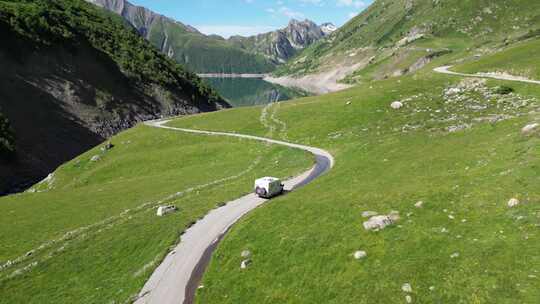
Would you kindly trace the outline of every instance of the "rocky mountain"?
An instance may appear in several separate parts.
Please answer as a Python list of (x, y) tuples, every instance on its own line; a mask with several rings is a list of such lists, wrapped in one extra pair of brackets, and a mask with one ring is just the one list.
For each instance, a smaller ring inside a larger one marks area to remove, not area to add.
[(169, 23), (173, 23), (183, 30), (188, 32), (199, 33), (196, 29), (188, 25), (186, 25), (156, 13), (144, 7), (136, 6), (125, 0), (88, 0), (89, 2), (107, 9), (121, 16), (125, 19), (137, 29), (141, 35), (147, 39), (149, 39), (151, 35), (151, 31), (152, 27), (158, 24)]
[(220, 36), (207, 36), (199, 32), (194, 28), (167, 17), (163, 16), (143, 7), (136, 6), (125, 0), (86, 0), (92, 3), (120, 15), (139, 31), (139, 33), (165, 54), (179, 63), (184, 65), (192, 71), (198, 73), (266, 73), (276, 68), (274, 63), (260, 54), (255, 54), (234, 46)]
[(250, 37), (233, 36), (229, 39), (232, 43), (243, 49), (253, 52), (263, 54), (274, 62), (279, 63), (284, 63), (295, 55), (301, 50), (335, 31), (336, 27), (330, 23), (326, 23), (320, 26), (309, 20), (300, 21), (292, 19), (286, 28), (275, 31)]
[(330, 23), (325, 23), (320, 26), (320, 27), (322, 31), (325, 35), (328, 35), (332, 33), (338, 29), (334, 24)]
[(0, 1), (0, 32), (3, 42), (0, 46), (0, 104), (1, 111), (8, 121), (0, 115), (0, 139), (3, 151), (12, 151), (8, 158), (4, 152), (0, 160), (0, 193), (10, 190), (19, 190), (45, 176), (59, 165), (103, 141), (110, 136), (143, 120), (165, 116), (216, 110), (230, 106), (195, 75), (189, 72), (162, 54), (141, 37), (121, 19), (81, 0), (37, 0), (31, 1)]
[(136, 6), (125, 0), (86, 0), (92, 3), (120, 15), (139, 31), (139, 33), (165, 54), (198, 73), (266, 73), (274, 70), (277, 65), (285, 62), (299, 51), (335, 31), (336, 27), (329, 22), (319, 26), (308, 20), (302, 21), (292, 20), (286, 28), (272, 32), (250, 37), (233, 36), (229, 40), (215, 35), (205, 35), (190, 26), (153, 12), (147, 8)]

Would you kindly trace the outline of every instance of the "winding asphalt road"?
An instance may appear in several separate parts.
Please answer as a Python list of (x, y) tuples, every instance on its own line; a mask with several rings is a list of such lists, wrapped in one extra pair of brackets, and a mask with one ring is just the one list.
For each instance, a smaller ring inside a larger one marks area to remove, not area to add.
[[(185, 231), (179, 244), (169, 253), (161, 264), (156, 269), (139, 294), (136, 304), (188, 304), (193, 302), (195, 292), (213, 251), (221, 239), (230, 228), (236, 222), (244, 215), (267, 201), (253, 194), (248, 194), (208, 213), (204, 218)], [(316, 159), (316, 163), (314, 167), (300, 175), (284, 182), (286, 191), (290, 191), (307, 184), (331, 169), (334, 164), (334, 159), (330, 153), (318, 148), (255, 136), (232, 133), (204, 131), (171, 127), (165, 126), (168, 120), (144, 122), (148, 126), (190, 133), (215, 136), (224, 136), (248, 139), (300, 149), (312, 153)]]
[(519, 82), (529, 83), (536, 84), (540, 84), (540, 81), (527, 79), (522, 77), (509, 75), (501, 75), (484, 73), (472, 74), (468, 74), (455, 72), (448, 70), (453, 66), (441, 66), (443, 67), (438, 67), (434, 69), (435, 72), (445, 74), (459, 76), (464, 77), (487, 78)]

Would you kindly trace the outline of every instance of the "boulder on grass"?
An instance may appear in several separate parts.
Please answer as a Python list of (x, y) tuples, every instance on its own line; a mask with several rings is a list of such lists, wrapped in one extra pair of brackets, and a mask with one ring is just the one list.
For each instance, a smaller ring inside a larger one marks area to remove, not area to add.
[(520, 202), (517, 198), (511, 198), (508, 202), (507, 204), (509, 208), (512, 208), (517, 206), (521, 203)]
[(354, 257), (357, 261), (358, 260), (365, 258), (367, 255), (368, 254), (364, 251), (359, 250), (354, 253)]
[(170, 213), (176, 212), (178, 209), (177, 207), (173, 205), (168, 205), (170, 206), (159, 206), (157, 210), (157, 216), (164, 216)]
[(368, 221), (364, 222), (363, 225), (366, 230), (371, 230), (376, 231), (381, 230), (395, 223), (399, 220), (399, 212), (393, 210), (390, 214), (386, 215), (380, 215), (371, 217)]
[(90, 160), (92, 162), (96, 162), (100, 160), (102, 158), (98, 155), (94, 155)]
[(250, 259), (246, 259), (242, 261), (240, 267), (241, 269), (245, 269), (251, 264), (251, 260)]
[(527, 135), (532, 133), (536, 130), (539, 129), (540, 124), (536, 123), (531, 123), (533, 124), (529, 124), (523, 127), (521, 131), (523, 133), (521, 134)]
[(399, 101), (394, 101), (396, 102), (392, 102), (391, 105), (390, 105), (392, 109), (397, 110), (402, 108), (403, 107), (403, 103)]

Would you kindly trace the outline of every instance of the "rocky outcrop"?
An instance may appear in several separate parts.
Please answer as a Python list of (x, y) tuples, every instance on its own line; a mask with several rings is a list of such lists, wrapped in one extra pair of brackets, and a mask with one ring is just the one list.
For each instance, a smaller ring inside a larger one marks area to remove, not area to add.
[(104, 8), (121, 16), (137, 29), (141, 35), (147, 39), (149, 38), (152, 27), (164, 23), (172, 23), (184, 30), (188, 32), (199, 33), (194, 27), (182, 24), (182, 23), (156, 13), (144, 7), (136, 6), (125, 0), (86, 0), (89, 2)]
[(335, 31), (337, 29), (332, 23), (326, 23), (320, 26), (309, 20), (300, 21), (292, 19), (289, 23), (287, 27), (276, 31), (250, 37), (232, 36), (229, 40), (235, 44), (251, 52), (255, 52), (263, 54), (277, 63), (283, 63), (297, 54), (301, 50)]

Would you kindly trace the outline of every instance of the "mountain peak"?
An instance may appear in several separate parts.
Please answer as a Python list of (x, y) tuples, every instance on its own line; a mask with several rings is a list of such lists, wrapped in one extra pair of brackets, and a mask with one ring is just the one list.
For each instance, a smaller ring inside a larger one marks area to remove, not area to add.
[(327, 35), (331, 34), (332, 33), (338, 29), (333, 23), (322, 23), (320, 27), (324, 34)]

